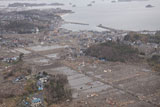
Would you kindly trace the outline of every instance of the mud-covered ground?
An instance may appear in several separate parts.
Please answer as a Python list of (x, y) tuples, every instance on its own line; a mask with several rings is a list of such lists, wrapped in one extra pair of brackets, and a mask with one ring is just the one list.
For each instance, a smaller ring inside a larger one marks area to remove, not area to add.
[[(73, 100), (64, 102), (60, 104), (51, 105), (51, 107), (65, 107), (63, 106), (72, 107), (156, 107), (160, 106), (160, 77), (159, 73), (154, 71), (148, 64), (144, 59), (138, 62), (113, 62), (101, 60), (94, 57), (86, 56), (84, 50), (91, 46), (91, 45), (103, 42), (113, 36), (115, 36), (111, 38), (114, 40), (114, 38), (123, 36), (118, 33), (100, 32), (88, 31), (74, 32), (67, 30), (59, 28), (53, 31), (48, 31), (47, 33), (43, 31), (38, 33), (28, 34), (2, 34), (1, 44), (6, 43), (11, 44), (12, 42), (17, 44), (17, 46), (1, 45), (0, 58), (5, 58), (18, 56), (22, 52), (24, 55), (23, 60), (25, 64), (30, 65), (33, 74), (44, 71), (50, 74), (56, 74), (61, 73), (67, 75), (68, 80), (70, 85), (72, 89), (72, 94)], [(1, 63), (0, 68), (0, 72), (3, 73), (5, 69), (13, 65)], [(3, 78), (1, 74), (0, 82), (3, 82)], [(1, 107), (9, 107), (7, 106), (2, 103)], [(20, 44), (25, 42), (22, 41), (26, 41), (26, 44)], [(4, 103), (10, 103), (9, 101)], [(9, 105), (13, 107), (15, 106)]]

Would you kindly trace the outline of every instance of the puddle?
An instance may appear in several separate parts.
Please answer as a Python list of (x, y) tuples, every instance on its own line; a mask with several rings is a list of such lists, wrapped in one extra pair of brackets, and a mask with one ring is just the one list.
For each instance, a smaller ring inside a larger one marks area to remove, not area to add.
[(79, 86), (73, 87), (78, 90), (83, 90), (90, 89), (102, 86), (105, 84), (103, 83), (98, 81), (95, 81), (91, 82), (87, 84), (77, 85)]
[(112, 88), (110, 85), (102, 85), (104, 86), (99, 86), (99, 87), (88, 89), (82, 92), (90, 93), (95, 92), (100, 92), (107, 89)]
[[(96, 92), (100, 92), (109, 88), (111, 88), (111, 86), (109, 85), (107, 85), (99, 81), (94, 81), (92, 78), (78, 72), (70, 69), (71, 68), (65, 67), (60, 67), (58, 68), (52, 69), (57, 71), (59, 72), (67, 75), (69, 83), (72, 89), (76, 90), (77, 91), (79, 92), (77, 93), (74, 93), (73, 98), (77, 98), (78, 97), (78, 93), (82, 93), (82, 92), (85, 93)], [(92, 75), (92, 72), (88, 72), (91, 73)]]
[(72, 98), (78, 98), (79, 94), (77, 93), (73, 93), (72, 96)]
[(31, 52), (22, 48), (18, 48), (14, 50), (24, 54), (28, 54), (31, 53)]
[(53, 69), (54, 70), (64, 74), (68, 76), (70, 76), (76, 74), (77, 74), (77, 72), (73, 70), (69, 69), (71, 68), (65, 67), (61, 67)]
[(35, 51), (44, 51), (56, 49), (64, 48), (69, 47), (67, 45), (63, 46), (58, 45), (46, 46), (42, 46), (38, 45), (38, 46), (29, 47), (28, 49)]
[(94, 81), (90, 79), (92, 78), (90, 78), (86, 76), (84, 77), (72, 80), (69, 80), (70, 85), (73, 87), (80, 85), (81, 85)]
[(80, 74), (75, 74), (77, 75), (68, 76), (68, 79), (71, 80), (84, 77), (86, 75)]
[(102, 77), (102, 75), (95, 75), (95, 77), (101, 79)]
[(33, 62), (38, 63), (48, 63), (50, 61), (48, 59), (44, 59), (38, 58), (33, 60), (35, 61)]
[(88, 75), (90, 75), (94, 76), (94, 73), (92, 72), (87, 72)]
[(151, 70), (147, 69), (142, 69), (143, 72), (151, 72)]
[(46, 56), (46, 57), (54, 59), (58, 59), (59, 58), (57, 53), (55, 54), (44, 55)]

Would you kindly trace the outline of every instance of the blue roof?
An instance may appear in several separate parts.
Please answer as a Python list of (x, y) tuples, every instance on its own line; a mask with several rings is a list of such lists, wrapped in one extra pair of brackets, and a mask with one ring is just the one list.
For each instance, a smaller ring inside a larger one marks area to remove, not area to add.
[(41, 90), (43, 90), (43, 87), (38, 87), (39, 92)]
[(35, 98), (37, 99), (33, 99), (32, 102), (32, 103), (36, 103), (41, 102), (41, 99), (39, 98)]
[(30, 103), (26, 101), (25, 104), (28, 105)]

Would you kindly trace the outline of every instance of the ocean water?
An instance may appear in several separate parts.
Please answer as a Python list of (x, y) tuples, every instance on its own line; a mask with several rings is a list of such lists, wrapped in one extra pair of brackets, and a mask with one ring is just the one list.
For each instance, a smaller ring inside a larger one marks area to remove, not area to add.
[[(7, 4), (15, 2), (20, 2), (41, 3), (53, 3), (57, 2), (66, 4), (63, 6), (58, 6), (59, 7), (63, 8), (64, 9), (69, 9), (75, 12), (71, 14), (67, 14), (63, 16), (64, 20), (74, 22), (83, 23), (90, 24), (88, 25), (66, 24), (65, 24), (61, 27), (71, 30), (103, 30), (103, 29), (96, 27), (100, 24), (112, 28), (124, 30), (132, 30), (136, 31), (143, 30), (160, 30), (160, 0), (138, 0), (130, 2), (114, 2), (113, 4), (112, 0), (25, 0), (21, 1), (15, 0), (4, 0), (6, 1), (0, 0), (0, 4), (3, 5), (7, 6)], [(153, 8), (146, 8), (145, 6), (147, 5), (150, 4), (154, 6)], [(45, 8), (56, 8), (57, 6), (52, 6), (48, 6), (50, 7), (42, 7)], [(88, 4), (92, 4), (92, 6), (88, 6)], [(90, 2), (95, 1), (95, 4)], [(35, 7), (38, 8), (43, 8), (41, 7)]]

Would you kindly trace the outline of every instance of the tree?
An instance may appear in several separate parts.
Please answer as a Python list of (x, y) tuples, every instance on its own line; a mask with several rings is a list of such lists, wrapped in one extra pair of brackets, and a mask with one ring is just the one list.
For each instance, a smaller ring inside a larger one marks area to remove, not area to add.
[(68, 99), (72, 100), (71, 99), (72, 97), (72, 93), (70, 88), (68, 82), (67, 76), (62, 74), (56, 74), (58, 75), (51, 76), (48, 82), (45, 86), (45, 99), (49, 105), (53, 104), (54, 103), (58, 103), (62, 101), (64, 101)]
[(22, 61), (22, 59), (24, 56), (24, 54), (22, 52), (19, 56), (19, 61)]

